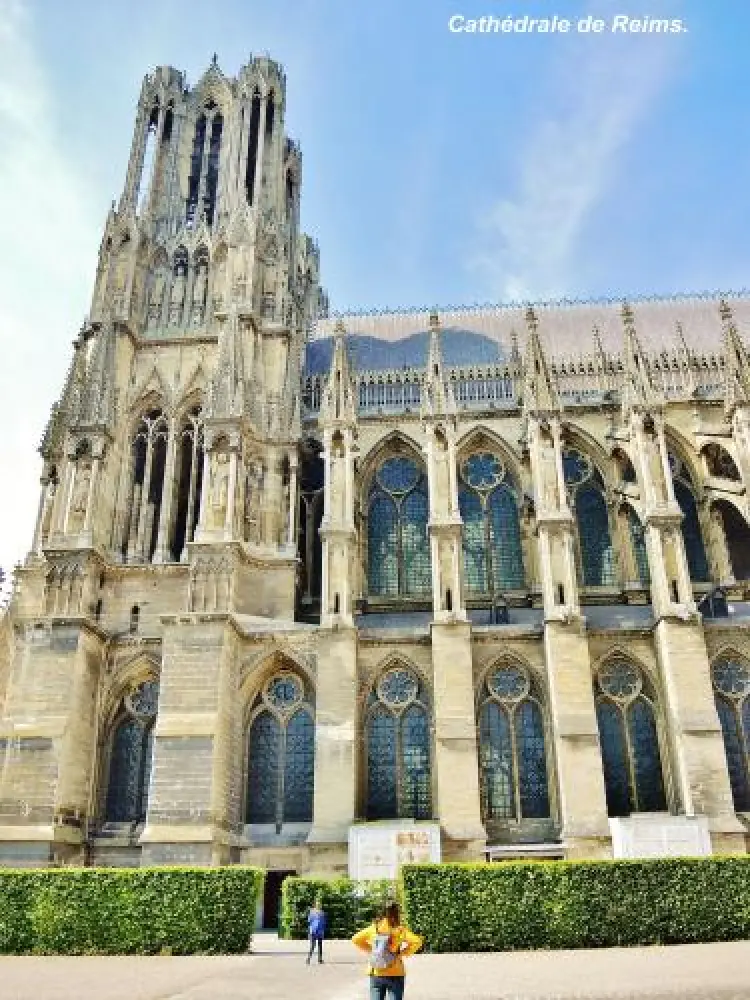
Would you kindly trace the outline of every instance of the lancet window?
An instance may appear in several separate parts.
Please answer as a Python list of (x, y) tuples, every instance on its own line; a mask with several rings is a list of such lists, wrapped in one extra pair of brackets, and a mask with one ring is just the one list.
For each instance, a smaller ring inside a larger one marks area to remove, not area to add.
[(214, 220), (218, 182), (218, 177), (223, 126), (223, 117), (213, 101), (209, 101), (197, 117), (194, 130), (188, 182), (188, 195), (186, 203), (186, 224), (192, 228), (202, 221), (211, 226)]
[(320, 455), (320, 446), (313, 442), (309, 442), (303, 447), (300, 468), (298, 551), (300, 571), (298, 582), (298, 610), (302, 618), (308, 612), (313, 613), (319, 604), (321, 592), (322, 550), (319, 532), (324, 509), (324, 465)]
[(648, 560), (644, 526), (632, 506), (628, 505), (626, 509), (626, 514), (634, 565), (637, 575), (637, 580), (644, 588), (650, 585), (650, 570)]
[(616, 658), (602, 667), (597, 674), (595, 689), (596, 710), (600, 739), (608, 812), (610, 816), (626, 816), (633, 812), (649, 812), (666, 810), (666, 799), (654, 699), (649, 693), (641, 671), (633, 664), (622, 658)]
[(578, 450), (568, 448), (563, 453), (563, 471), (570, 504), (574, 511), (577, 527), (579, 574), (584, 586), (614, 586), (617, 581), (616, 560), (611, 538), (609, 517), (602, 475), (588, 457)]
[(550, 814), (550, 806), (544, 724), (541, 704), (534, 694), (528, 672), (514, 664), (501, 664), (490, 670), (483, 684), (478, 719), (481, 803), (484, 820), (514, 820), (547, 818)]
[(750, 580), (750, 527), (743, 516), (734, 505), (723, 499), (719, 499), (712, 507), (711, 516), (723, 534), (731, 573), (735, 580)]
[(710, 579), (707, 556), (698, 511), (695, 489), (691, 474), (685, 463), (674, 452), (669, 452), (668, 457), (673, 480), (675, 498), (683, 514), (681, 526), (690, 577), (694, 582), (704, 582)]
[(261, 100), (259, 92), (256, 90), (253, 95), (250, 112), (245, 182), (247, 203), (253, 205), (255, 181), (257, 166), (258, 141), (260, 128)]
[(315, 741), (314, 736), (314, 710), (310, 692), (299, 674), (283, 669), (271, 677), (256, 700), (247, 735), (248, 769), (246, 811), (246, 822), (253, 824), (273, 824), (279, 833), (284, 823), (309, 823), (312, 819)]
[(460, 465), (459, 506), (463, 522), (463, 547), (465, 583), (469, 594), (494, 596), (508, 590), (521, 589), (524, 584), (524, 577), (518, 506), (518, 489), (501, 459), (494, 452), (482, 451), (471, 455)]
[(178, 450), (175, 480), (177, 493), (176, 513), (172, 537), (171, 552), (174, 561), (185, 561), (187, 557), (187, 544), (193, 540), (197, 528), (200, 511), (204, 458), (204, 432), (201, 405), (195, 405), (184, 416), (179, 426)]
[(109, 747), (108, 774), (104, 819), (109, 822), (142, 822), (146, 816), (153, 747), (153, 731), (157, 713), (159, 689), (158, 680), (152, 679), (143, 682), (129, 691), (124, 697), (112, 728)]
[(366, 758), (366, 816), (371, 820), (400, 818), (427, 819), (431, 817), (430, 728), (426, 694), (423, 684), (415, 672), (404, 666), (396, 666), (383, 673), (371, 691), (365, 708)]
[(735, 811), (750, 811), (750, 669), (743, 659), (735, 655), (721, 657), (712, 667), (712, 679), (716, 706), (721, 724)]
[(146, 134), (138, 195), (136, 204), (138, 213), (141, 214), (147, 203), (153, 171), (157, 141), (157, 134), (160, 111), (158, 101), (151, 109)]
[(368, 501), (368, 575), (369, 595), (376, 597), (389, 597), (429, 595), (431, 587), (430, 552), (427, 532), (428, 512), (428, 487), (423, 468), (409, 457), (399, 455), (386, 458), (378, 467), (371, 483)]
[(131, 446), (131, 458), (132, 476), (129, 500), (126, 511), (126, 519), (122, 550), (123, 558), (130, 562), (151, 561), (157, 546), (160, 517), (164, 494), (166, 458), (169, 432), (167, 420), (162, 410), (154, 408), (146, 412), (138, 422)]

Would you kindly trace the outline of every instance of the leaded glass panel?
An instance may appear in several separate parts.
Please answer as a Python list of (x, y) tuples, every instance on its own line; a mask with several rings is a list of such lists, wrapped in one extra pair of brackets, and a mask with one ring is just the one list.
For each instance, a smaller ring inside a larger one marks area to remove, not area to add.
[(481, 498), (473, 491), (463, 487), (459, 491), (459, 508), (463, 523), (463, 551), (464, 577), (468, 593), (483, 593), (487, 591), (488, 583), (485, 523), (484, 511)]
[(563, 453), (562, 459), (563, 463), (563, 472), (565, 483), (569, 485), (574, 485), (582, 482), (590, 475), (591, 469), (591, 465), (588, 459), (579, 452), (571, 449), (566, 449)]
[(270, 711), (264, 710), (254, 719), (250, 728), (249, 741), (248, 793), (247, 798), (247, 823), (277, 823), (278, 818), (281, 741), (281, 729), (278, 721)]
[(630, 664), (622, 660), (615, 660), (606, 664), (600, 671), (598, 677), (599, 686), (604, 693), (615, 699), (626, 700), (637, 696), (641, 689), (641, 680), (639, 672)]
[(109, 778), (106, 806), (106, 820), (113, 822), (133, 822), (143, 818), (144, 798), (143, 780), (144, 776), (144, 741), (145, 731), (142, 723), (135, 719), (129, 717), (122, 720), (115, 730), (110, 757)]
[(683, 515), (681, 526), (691, 581), (704, 582), (709, 580), (708, 564), (698, 514), (695, 498), (691, 489), (679, 480), (674, 480), (674, 486), (675, 496)]
[(152, 717), (156, 714), (158, 701), (159, 687), (159, 682), (155, 680), (151, 680), (140, 684), (127, 698), (128, 705), (136, 715), (144, 717)]
[(286, 726), (284, 774), (284, 805), (283, 816), (284, 822), (311, 822), (313, 809), (314, 763), (314, 725), (312, 717), (306, 709), (300, 709), (291, 718)]
[(529, 683), (524, 673), (515, 666), (503, 666), (490, 673), (487, 683), (491, 693), (500, 699), (513, 701), (518, 700), (528, 693)]
[(420, 471), (417, 465), (409, 459), (402, 457), (395, 457), (385, 460), (378, 470), (377, 478), (382, 487), (391, 494), (406, 494), (416, 486), (420, 476)]
[(367, 751), (368, 767), (368, 794), (367, 815), (369, 819), (392, 819), (398, 817), (397, 772), (397, 720), (388, 710), (377, 705), (370, 713), (368, 719)]
[(515, 735), (516, 739), (519, 775), (520, 811), (523, 818), (540, 819), (550, 815), (547, 770), (543, 724), (541, 712), (537, 704), (529, 699), (525, 699), (517, 708), (515, 714)]
[(636, 568), (638, 575), (638, 582), (645, 587), (650, 584), (650, 570), (648, 560), (644, 528), (633, 508), (628, 507), (628, 519), (632, 549)]
[(266, 687), (266, 696), (270, 704), (281, 711), (288, 711), (301, 701), (303, 696), (303, 689), (300, 681), (294, 674), (286, 673), (274, 676)]
[(154, 725), (147, 725), (143, 747), (143, 770), (141, 786), (140, 813), (140, 818), (145, 819), (147, 812), (150, 787), (150, 782), (153, 760), (153, 747)]
[(399, 546), (399, 520), (396, 504), (387, 496), (379, 492), (371, 500), (369, 509), (368, 530), (368, 578), (369, 592), (374, 595), (385, 596), (397, 596), (399, 592), (398, 552)]
[(413, 705), (406, 710), (401, 718), (402, 767), (401, 776), (402, 785), (401, 808), (400, 815), (416, 819), (428, 819), (431, 813), (429, 750), (429, 730), (426, 712), (420, 705)]
[(405, 669), (398, 668), (390, 670), (383, 675), (378, 685), (378, 694), (382, 701), (393, 707), (406, 705), (416, 697), (418, 692), (418, 684), (411, 672)]
[(628, 815), (631, 811), (630, 786), (628, 771), (628, 754), (622, 714), (618, 706), (603, 698), (598, 698), (596, 706), (597, 718), (600, 736), (601, 750), (607, 805), (609, 815), (615, 817)]
[(741, 697), (750, 692), (750, 671), (743, 662), (732, 660), (721, 660), (713, 666), (713, 678), (715, 686), (721, 693), (731, 697)]
[(403, 593), (409, 595), (429, 594), (431, 590), (431, 575), (429, 543), (427, 533), (428, 511), (428, 501), (426, 491), (420, 488), (408, 495), (402, 503), (401, 516), (403, 571)]
[(463, 477), (470, 486), (479, 491), (488, 491), (501, 482), (504, 475), (503, 467), (499, 459), (491, 453), (472, 454), (463, 465)]
[(516, 817), (511, 730), (507, 712), (495, 702), (489, 701), (482, 706), (480, 717), (480, 762), (482, 793), (485, 814), (488, 819), (511, 819)]
[(495, 590), (520, 589), (524, 586), (523, 564), (518, 509), (514, 495), (505, 484), (495, 489), (488, 498), (488, 505), (490, 521), (490, 534), (493, 574)]
[(616, 580), (614, 557), (610, 534), (607, 507), (600, 489), (592, 485), (587, 485), (577, 491), (575, 499), (575, 506), (581, 556), (581, 562), (584, 586), (606, 586), (614, 584)]
[(652, 707), (643, 697), (639, 697), (629, 707), (627, 711), (631, 746), (632, 748), (637, 810), (643, 812), (662, 811), (666, 809), (666, 803), (656, 725)]
[(748, 775), (748, 762), (746, 749), (750, 732), (750, 699), (745, 702), (744, 741), (736, 706), (718, 694), (715, 700), (723, 735), (727, 763), (735, 810), (740, 811), (750, 810), (750, 779)]

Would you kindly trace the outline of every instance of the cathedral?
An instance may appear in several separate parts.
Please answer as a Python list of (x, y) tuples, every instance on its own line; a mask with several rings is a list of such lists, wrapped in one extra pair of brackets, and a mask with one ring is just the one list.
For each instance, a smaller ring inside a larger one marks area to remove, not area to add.
[(318, 246), (299, 229), (302, 153), (285, 132), (286, 80), (280, 67), (264, 55), (229, 78), (214, 61), (194, 87), (172, 67), (159, 67), (143, 80), (124, 187), (106, 219), (90, 305), (41, 443), (42, 473), (35, 532), (0, 627), (0, 864), (5, 866), (253, 863), (275, 872), (346, 873), (351, 830), (389, 822), (437, 827), (444, 860), (525, 857), (607, 858), (617, 853), (614, 831), (649, 821), (662, 831), (700, 820), (710, 853), (745, 852), (750, 844), (750, 359), (750, 298), (704, 296), (331, 315), (321, 287)]

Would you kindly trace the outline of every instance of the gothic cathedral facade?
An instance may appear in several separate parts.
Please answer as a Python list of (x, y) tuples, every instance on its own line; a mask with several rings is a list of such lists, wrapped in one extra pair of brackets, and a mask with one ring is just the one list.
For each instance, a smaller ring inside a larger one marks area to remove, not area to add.
[(35, 534), (0, 627), (0, 863), (7, 865), (253, 862), (275, 870), (345, 872), (351, 825), (389, 820), (439, 823), (443, 858), (478, 859), (489, 848), (520, 856), (542, 850), (568, 857), (611, 857), (613, 817), (703, 817), (713, 852), (746, 851), (750, 842), (750, 358), (741, 333), (750, 329), (750, 299), (705, 297), (328, 317), (316, 244), (299, 229), (301, 149), (284, 134), (286, 81), (277, 63), (260, 56), (229, 79), (214, 62), (192, 89), (178, 70), (160, 66), (143, 82), (124, 190), (107, 217), (90, 309), (41, 445), (43, 474)]

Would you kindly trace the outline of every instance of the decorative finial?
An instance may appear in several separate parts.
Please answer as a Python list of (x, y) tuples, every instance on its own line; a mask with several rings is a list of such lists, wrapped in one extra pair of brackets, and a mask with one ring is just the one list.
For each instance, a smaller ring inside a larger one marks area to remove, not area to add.
[(339, 318), (336, 322), (334, 330), (334, 336), (346, 336), (346, 329), (342, 319)]
[(436, 329), (440, 327), (440, 323), (438, 311), (433, 309), (430, 313), (429, 321), (429, 325), (431, 329)]
[(218, 68), (218, 56), (216, 52), (214, 52), (212, 58), (211, 64), (213, 68)]
[(536, 332), (538, 325), (538, 320), (535, 312), (533, 306), (529, 305), (526, 310), (525, 316), (527, 324), (532, 332)]
[(634, 328), (634, 314), (631, 305), (627, 300), (624, 300), (622, 304), (622, 317), (624, 325), (629, 328)]
[(729, 325), (732, 321), (732, 312), (730, 307), (725, 298), (722, 297), (719, 304), (719, 311), (722, 322)]
[(595, 323), (592, 329), (592, 334), (596, 351), (601, 355), (605, 354), (604, 353), (603, 344), (601, 338), (601, 333), (599, 327)]

